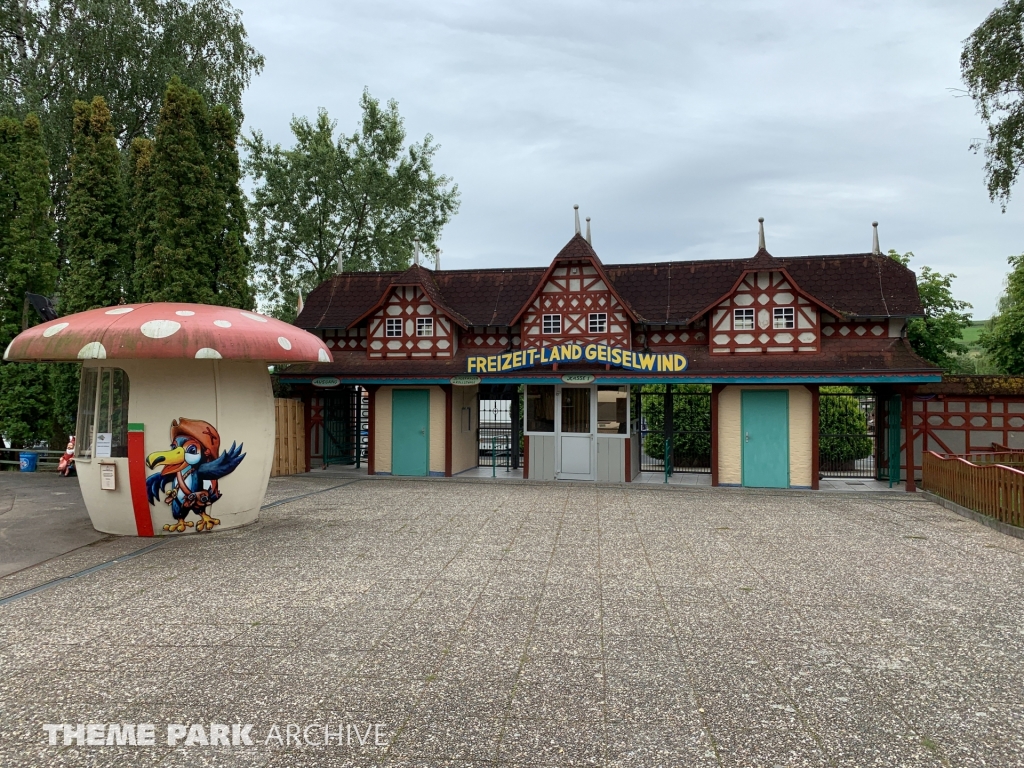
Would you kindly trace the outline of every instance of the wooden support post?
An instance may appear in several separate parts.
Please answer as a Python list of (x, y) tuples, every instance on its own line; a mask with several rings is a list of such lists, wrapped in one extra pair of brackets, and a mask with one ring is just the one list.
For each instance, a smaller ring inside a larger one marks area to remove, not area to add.
[(811, 487), (814, 491), (819, 489), (820, 462), (819, 449), (820, 415), (820, 389), (818, 384), (808, 385), (812, 398), (812, 403), (811, 426), (812, 431), (811, 438), (811, 464), (812, 468)]
[(915, 462), (915, 449), (913, 431), (913, 398), (917, 387), (911, 386), (903, 389), (901, 393), (901, 412), (905, 437), (906, 469), (905, 490), (909, 493), (916, 493)]
[(451, 384), (441, 385), (445, 395), (445, 432), (444, 473), (445, 477), (452, 477), (452, 472), (453, 462), (452, 458), (453, 452), (453, 426), (452, 422), (453, 416), (453, 387)]
[(304, 461), (305, 465), (303, 471), (307, 473), (311, 471), (311, 452), (312, 448), (311, 444), (313, 439), (311, 393), (307, 391), (303, 395), (302, 399), (304, 415)]
[(519, 448), (519, 439), (522, 432), (522, 415), (520, 411), (520, 398), (518, 389), (518, 385), (513, 385), (513, 392), (510, 410), (512, 426), (511, 432), (510, 459), (510, 464), (512, 469), (518, 469), (520, 465)]
[(368, 430), (367, 453), (367, 475), (375, 475), (375, 431), (376, 427), (375, 418), (375, 407), (376, 395), (379, 387), (373, 385), (366, 387), (368, 394)]
[(716, 488), (719, 484), (719, 432), (718, 428), (719, 420), (719, 397), (725, 386), (721, 384), (713, 384), (711, 396), (711, 484)]

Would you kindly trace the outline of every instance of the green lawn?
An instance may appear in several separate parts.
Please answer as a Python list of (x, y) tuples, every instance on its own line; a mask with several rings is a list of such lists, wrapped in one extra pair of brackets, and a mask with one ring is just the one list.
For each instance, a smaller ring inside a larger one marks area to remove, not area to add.
[(981, 333), (987, 321), (973, 321), (970, 327), (963, 330), (963, 340), (966, 345), (973, 346), (977, 344)]

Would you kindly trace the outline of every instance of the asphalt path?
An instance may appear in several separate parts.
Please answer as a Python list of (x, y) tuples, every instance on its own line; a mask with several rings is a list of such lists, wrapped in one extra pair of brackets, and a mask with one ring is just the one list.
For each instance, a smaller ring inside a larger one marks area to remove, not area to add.
[(64, 478), (52, 472), (27, 473), (4, 471), (0, 473), (0, 578), (109, 537), (93, 529), (90, 522), (80, 490), (77, 478)]

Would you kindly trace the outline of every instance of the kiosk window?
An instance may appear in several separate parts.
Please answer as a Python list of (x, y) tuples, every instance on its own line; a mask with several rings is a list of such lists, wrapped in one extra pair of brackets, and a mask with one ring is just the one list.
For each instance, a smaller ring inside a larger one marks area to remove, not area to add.
[(101, 458), (112, 457), (127, 458), (127, 446), (129, 394), (130, 389), (128, 375), (120, 368), (83, 368), (80, 389), (78, 422), (76, 429), (76, 459), (90, 460), (95, 456)]
[(607, 385), (598, 387), (598, 402), (597, 406), (598, 434), (626, 434), (629, 420), (629, 399), (627, 386), (614, 386)]
[(526, 389), (526, 432), (554, 432), (555, 389), (554, 385), (528, 385)]

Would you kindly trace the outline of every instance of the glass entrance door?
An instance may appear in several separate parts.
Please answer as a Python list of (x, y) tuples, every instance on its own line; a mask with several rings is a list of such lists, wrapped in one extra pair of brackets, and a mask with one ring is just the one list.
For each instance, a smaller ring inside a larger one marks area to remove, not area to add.
[(556, 416), (559, 465), (556, 474), (557, 479), (582, 480), (595, 480), (596, 452), (595, 432), (596, 420), (596, 399), (593, 395), (593, 387), (559, 386), (557, 398), (559, 412)]

